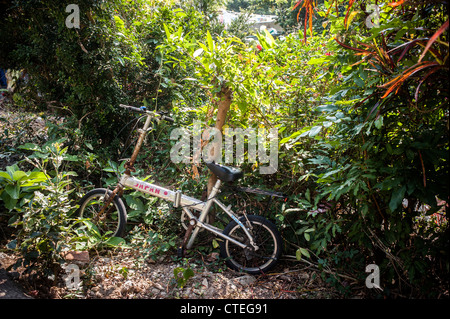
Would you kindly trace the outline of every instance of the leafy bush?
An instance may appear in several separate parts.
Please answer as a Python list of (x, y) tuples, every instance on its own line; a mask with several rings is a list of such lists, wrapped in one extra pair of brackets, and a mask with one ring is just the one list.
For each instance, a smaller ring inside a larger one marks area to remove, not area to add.
[[(71, 193), (75, 190), (69, 188), (71, 183), (70, 176), (74, 176), (74, 172), (65, 172), (61, 170), (62, 159), (67, 148), (61, 148), (59, 143), (54, 143), (48, 150), (48, 158), (40, 161), (28, 159), (30, 163), (38, 169), (28, 173), (18, 170), (16, 166), (7, 168), (7, 172), (0, 172), (2, 179), (8, 183), (2, 194), (2, 199), (12, 215), (9, 221), (9, 225), (18, 228), (15, 238), (8, 243), (7, 247), (19, 252), (21, 256), (14, 267), (23, 266), (29, 272), (42, 276), (55, 275), (55, 267), (63, 258), (61, 253), (70, 246), (68, 239), (72, 233), (72, 215), (76, 210), (76, 206), (71, 198)], [(51, 162), (52, 167), (48, 167), (47, 162)], [(32, 190), (31, 194), (25, 192)]]
[[(4, 207), (10, 211), (14, 211), (18, 213), (23, 212), (26, 201), (31, 199), (35, 191), (37, 191), (41, 188), (40, 183), (46, 180), (47, 176), (42, 172), (27, 172), (21, 171), (17, 165), (8, 166), (5, 171), (0, 171), (0, 179), (1, 185), (0, 194)], [(14, 223), (17, 217), (17, 213), (10, 218), (9, 223)]]
[[(116, 107), (120, 103), (142, 103), (145, 98), (154, 106), (156, 99), (163, 108), (171, 100), (167, 82), (162, 82), (159, 73), (161, 57), (154, 49), (163, 34), (162, 21), (171, 21), (180, 14), (173, 10), (173, 5), (158, 1), (151, 7), (144, 0), (103, 2), (81, 1), (77, 2), (80, 12), (80, 28), (68, 28), (65, 23), (68, 15), (65, 10), (70, 1), (38, 1), (18, 0), (7, 10), (0, 33), (2, 67), (14, 70), (25, 70), (29, 78), (25, 86), (15, 88), (15, 101), (22, 100), (40, 111), (50, 108), (66, 117), (65, 129), (70, 138), (82, 148), (86, 140), (95, 148), (100, 145), (104, 151), (103, 157), (118, 146), (114, 132), (118, 132), (127, 121), (127, 117)], [(190, 17), (183, 13), (185, 21), (195, 22), (195, 10), (190, 10)]]
[[(406, 282), (410, 293), (431, 293), (434, 282), (445, 283), (445, 273), (448, 268), (448, 242), (448, 222), (426, 228), (420, 216), (433, 214), (439, 210), (446, 212), (441, 200), (449, 203), (448, 166), (448, 91), (444, 84), (448, 81), (448, 61), (440, 59), (448, 54), (448, 47), (440, 42), (434, 42), (429, 28), (433, 25), (435, 30), (444, 23), (444, 18), (437, 9), (428, 21), (426, 31), (421, 16), (430, 12), (428, 4), (418, 8), (405, 6), (410, 15), (392, 8), (386, 7), (378, 28), (365, 29), (364, 20), (353, 20), (352, 24), (346, 26), (344, 19), (330, 16), (331, 32), (342, 34), (334, 41), (329, 43), (328, 50), (334, 54), (313, 62), (327, 65), (329, 74), (342, 74), (342, 81), (332, 89), (327, 98), (328, 102), (316, 108), (320, 115), (313, 125), (299, 132), (303, 138), (313, 138), (315, 150), (308, 159), (316, 166), (313, 174), (318, 187), (316, 202), (322, 200), (339, 202), (340, 207), (351, 207), (343, 211), (336, 210), (335, 216), (329, 214), (329, 223), (336, 219), (341, 221), (340, 226), (350, 245), (356, 245), (365, 256), (367, 264), (374, 263), (379, 265), (387, 287), (393, 283)], [(432, 51), (427, 53), (418, 45), (421, 41), (428, 42)], [(426, 204), (428, 208), (425, 212), (418, 209)], [(339, 243), (338, 239), (327, 242)], [(448, 36), (442, 32), (443, 39)]]

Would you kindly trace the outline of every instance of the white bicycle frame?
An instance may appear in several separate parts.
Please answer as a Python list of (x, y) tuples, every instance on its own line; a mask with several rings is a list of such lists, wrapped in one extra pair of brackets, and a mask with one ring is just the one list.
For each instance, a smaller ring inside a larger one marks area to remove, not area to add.
[[(173, 191), (164, 187), (143, 181), (129, 175), (124, 174), (120, 180), (120, 184), (125, 187), (129, 187), (136, 190), (174, 203), (174, 207), (181, 207), (188, 217), (190, 221), (194, 221), (196, 227), (195, 227), (189, 240), (186, 246), (187, 250), (191, 248), (200, 229), (203, 228), (243, 248), (248, 246), (230, 237), (223, 234), (221, 229), (218, 228), (205, 222), (206, 217), (208, 214), (213, 203), (217, 204), (220, 208), (240, 226), (248, 237), (252, 246), (254, 246), (253, 238), (249, 231), (233, 212), (221, 202), (215, 198), (221, 185), (221, 181), (218, 179), (208, 198), (205, 202), (185, 195), (178, 191)], [(200, 216), (198, 218), (186, 207), (188, 207), (200, 212)]]
[[(222, 230), (212, 225), (205, 222), (207, 216), (213, 203), (217, 204), (222, 210), (242, 228), (249, 240), (251, 246), (256, 250), (258, 249), (254, 241), (252, 236), (247, 228), (239, 219), (233, 211), (215, 198), (219, 191), (222, 182), (218, 179), (213, 188), (206, 201), (202, 201), (185, 195), (178, 191), (173, 191), (161, 186), (145, 182), (134, 177), (126, 173), (120, 177), (118, 188), (128, 187), (136, 190), (174, 203), (174, 207), (181, 207), (189, 218), (191, 224), (194, 228), (186, 245), (187, 250), (191, 248), (200, 229), (203, 228), (233, 243), (242, 248), (249, 246), (231, 237), (223, 234)], [(135, 148), (131, 161), (132, 166), (142, 145), (145, 135), (149, 130), (151, 119), (156, 117), (154, 112), (145, 111), (147, 118), (143, 128), (140, 132), (140, 136)], [(200, 214), (198, 218), (192, 213), (188, 207), (200, 212)]]

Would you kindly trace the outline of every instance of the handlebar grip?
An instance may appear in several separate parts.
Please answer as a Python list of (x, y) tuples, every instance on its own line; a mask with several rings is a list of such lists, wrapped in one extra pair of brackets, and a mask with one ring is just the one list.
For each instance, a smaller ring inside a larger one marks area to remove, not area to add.
[(119, 104), (119, 107), (125, 108), (135, 112), (144, 113), (146, 112), (146, 108), (144, 106), (139, 108), (135, 107), (122, 104)]
[(174, 122), (174, 119), (165, 115), (164, 114), (163, 112), (159, 112), (155, 113), (147, 110), (145, 106), (141, 106), (140, 108), (132, 106), (121, 104), (119, 104), (119, 108), (120, 107), (131, 110), (132, 111), (140, 113), (149, 113), (158, 114), (160, 118), (169, 122)]

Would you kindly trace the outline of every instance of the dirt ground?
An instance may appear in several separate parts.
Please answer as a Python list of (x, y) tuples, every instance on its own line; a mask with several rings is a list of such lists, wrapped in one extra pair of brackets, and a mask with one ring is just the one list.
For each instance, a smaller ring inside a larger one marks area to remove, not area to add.
[(14, 279), (14, 277), (18, 278), (18, 273), (12, 272), (8, 272), (6, 269), (8, 265), (8, 260), (10, 260), (6, 254), (0, 252), (0, 299), (30, 299), (31, 297), (25, 293), (21, 286)]
[[(26, 276), (21, 276), (20, 272), (4, 270), (15, 262), (15, 256), (0, 253), (1, 272), (0, 287), (0, 298), (10, 298), (14, 299), (31, 298), (60, 299), (64, 298), (85, 299), (311, 299), (320, 299), (343, 298), (340, 294), (324, 282), (316, 271), (284, 260), (270, 275), (253, 276), (233, 271), (221, 266), (216, 254), (211, 254), (201, 261), (194, 258), (178, 260), (168, 256), (157, 261), (149, 260), (139, 262), (132, 250), (121, 250), (88, 256), (81, 252), (62, 266), (67, 270), (61, 272), (57, 277), (42, 281), (32, 281)], [(184, 269), (192, 269), (193, 274), (181, 288), (175, 280), (174, 269), (180, 267)]]

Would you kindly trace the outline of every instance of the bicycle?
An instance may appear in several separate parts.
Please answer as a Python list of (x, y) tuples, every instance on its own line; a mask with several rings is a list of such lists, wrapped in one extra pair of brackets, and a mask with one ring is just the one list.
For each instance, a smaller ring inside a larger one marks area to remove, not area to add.
[[(173, 203), (173, 207), (182, 209), (189, 222), (183, 241), (178, 250), (179, 256), (184, 256), (185, 249), (191, 249), (200, 230), (204, 229), (220, 237), (220, 256), (225, 259), (227, 266), (232, 269), (253, 274), (266, 273), (276, 265), (282, 253), (282, 238), (275, 225), (261, 215), (247, 215), (244, 211), (240, 217), (230, 209), (231, 205), (227, 207), (217, 199), (222, 183), (232, 183), (244, 176), (240, 169), (218, 164), (211, 162), (206, 164), (210, 171), (217, 176), (217, 180), (208, 197), (203, 201), (169, 189), (162, 186), (146, 182), (132, 176), (136, 159), (147, 133), (152, 130), (151, 123), (153, 119), (172, 121), (174, 120), (163, 114), (150, 111), (144, 107), (140, 108), (121, 104), (120, 107), (139, 113), (145, 114), (146, 120), (142, 129), (138, 130), (139, 136), (130, 159), (124, 165), (125, 171), (119, 178), (116, 188), (112, 191), (105, 188), (94, 189), (85, 194), (80, 202), (79, 215), (83, 218), (89, 218), (97, 227), (102, 234), (109, 234), (113, 237), (123, 237), (127, 220), (126, 208), (121, 196), (125, 188), (130, 188)], [(227, 226), (221, 229), (208, 223), (208, 218), (213, 202), (232, 219)], [(280, 193), (257, 190), (253, 191), (272, 196), (282, 197)], [(252, 189), (242, 189), (251, 193)]]

